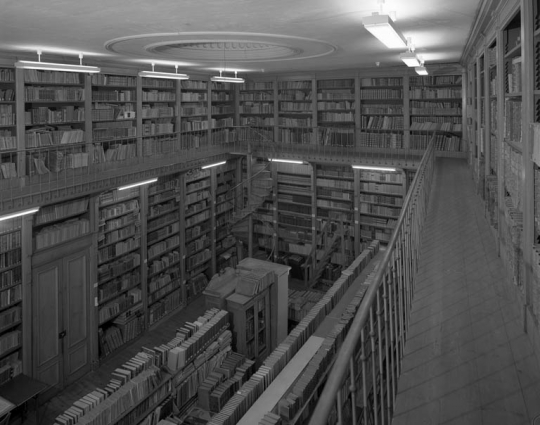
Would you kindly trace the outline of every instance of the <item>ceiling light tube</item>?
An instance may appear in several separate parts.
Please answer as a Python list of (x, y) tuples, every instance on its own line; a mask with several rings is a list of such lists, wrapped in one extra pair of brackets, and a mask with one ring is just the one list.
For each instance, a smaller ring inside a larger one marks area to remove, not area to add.
[(363, 19), (363, 24), (366, 30), (367, 30), (386, 46), (389, 48), (405, 48), (407, 45), (405, 38), (399, 30), (394, 25), (392, 20), (389, 15), (385, 15), (374, 13), (374, 14)]
[(205, 169), (213, 167), (222, 165), (226, 163), (226, 161), (221, 161), (223, 162), (220, 162), (212, 164), (206, 165), (201, 167), (201, 169)]
[(304, 164), (304, 161), (295, 160), (281, 159), (269, 158), (269, 161), (274, 162), (290, 163), (295, 164)]
[(352, 168), (357, 169), (367, 170), (376, 171), (384, 171), (393, 172), (397, 171), (396, 168), (386, 167), (378, 167), (368, 166), (356, 165), (352, 165)]
[(137, 74), (141, 77), (148, 78), (177, 79), (175, 80), (186, 80), (190, 77), (186, 74), (180, 74), (176, 71), (178, 71), (178, 65), (175, 65), (176, 73), (158, 72), (154, 71), (154, 63), (152, 63), (152, 71), (141, 71)]
[(62, 64), (45, 62), (41, 62), (41, 51), (38, 51), (38, 62), (30, 61), (19, 61), (15, 62), (15, 67), (22, 69), (50, 70), (55, 71), (74, 72), (83, 73), (98, 73), (102, 71), (99, 67), (91, 66), (86, 66), (82, 65), (82, 61), (83, 55), (79, 54), (80, 61), (80, 65)]
[(235, 77), (231, 77), (223, 76), (222, 74), (222, 70), (219, 71), (219, 76), (215, 76), (211, 77), (211, 81), (214, 82), (220, 82), (239, 83), (243, 83), (245, 82), (244, 78), (237, 77), (237, 71), (235, 71)]
[(39, 212), (39, 207), (31, 209), (27, 210), (26, 210), (11, 214), (3, 216), (0, 217), (0, 221), (2, 221), (18, 217), (26, 215), (36, 213), (38, 210)]
[(411, 51), (399, 55), (400, 59), (409, 67), (419, 67), (421, 64), (419, 59), (415, 53)]
[(158, 179), (159, 178), (154, 178), (152, 179), (124, 186), (118, 187), (118, 190), (124, 190), (132, 188), (143, 185), (149, 184), (157, 181)]

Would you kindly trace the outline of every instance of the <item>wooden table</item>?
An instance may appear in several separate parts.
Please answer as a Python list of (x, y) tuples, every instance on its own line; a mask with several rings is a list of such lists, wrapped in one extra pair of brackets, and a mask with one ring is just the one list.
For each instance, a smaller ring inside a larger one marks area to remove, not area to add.
[(39, 395), (49, 387), (49, 385), (23, 374), (20, 374), (15, 377), (0, 387), (0, 397), (6, 400), (14, 405), (14, 409), (25, 405), (33, 398), (36, 417), (36, 425), (38, 422), (38, 412), (37, 399)]

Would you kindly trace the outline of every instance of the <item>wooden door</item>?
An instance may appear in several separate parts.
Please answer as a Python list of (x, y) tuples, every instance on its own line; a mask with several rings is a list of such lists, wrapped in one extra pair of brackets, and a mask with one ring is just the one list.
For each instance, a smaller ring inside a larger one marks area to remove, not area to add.
[[(89, 247), (74, 253), (34, 268), (32, 297), (33, 305), (33, 360), (35, 377), (59, 390), (77, 379), (91, 369), (89, 338), (89, 277), (88, 273)], [(54, 394), (54, 389), (50, 395)]]
[(61, 293), (62, 260), (57, 260), (41, 266), (34, 269), (32, 281), (33, 329), (33, 376), (37, 379), (50, 385), (59, 390), (63, 387), (63, 365), (61, 341), (59, 337), (63, 325)]

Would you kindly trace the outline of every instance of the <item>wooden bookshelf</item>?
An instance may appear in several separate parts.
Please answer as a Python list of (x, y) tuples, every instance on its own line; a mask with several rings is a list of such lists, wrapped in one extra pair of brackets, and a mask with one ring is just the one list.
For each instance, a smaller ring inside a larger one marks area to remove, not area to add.
[(141, 238), (140, 189), (138, 187), (121, 191), (115, 189), (99, 195), (99, 222), (97, 254), (98, 296), (98, 326), (99, 358), (103, 359), (137, 336), (144, 330), (145, 314), (143, 307), (143, 292), (141, 286)]
[(94, 146), (94, 155), (93, 162), (98, 163), (106, 163), (126, 160), (137, 156), (137, 122), (136, 118), (137, 100), (137, 78), (133, 76), (123, 75), (103, 74), (92, 74), (91, 80), (92, 108), (92, 139)]
[(23, 255), (22, 250), (22, 222), (20, 217), (0, 222), (0, 385), (22, 372), (23, 346), (22, 323), (23, 319), (22, 304)]
[(237, 262), (236, 241), (234, 237), (230, 232), (229, 224), (235, 207), (234, 191), (233, 189), (236, 183), (236, 170), (237, 166), (236, 161), (230, 161), (225, 165), (213, 168), (212, 173), (212, 187), (215, 188), (213, 192), (214, 197), (213, 202), (214, 207), (213, 222), (213, 228), (215, 232), (214, 238), (215, 242), (213, 259), (215, 260), (215, 270), (218, 271), (228, 267), (234, 267)]
[(210, 107), (210, 87), (208, 81), (190, 79), (181, 81), (181, 109), (180, 107), (181, 119), (182, 148), (189, 149), (196, 148), (208, 145), (209, 139), (209, 132), (213, 125)]
[(278, 82), (278, 121), (279, 135), (278, 139), (281, 143), (294, 144), (316, 144), (316, 137), (313, 132), (313, 128), (316, 124), (317, 115), (316, 112), (315, 81), (310, 79), (293, 81), (287, 80)]
[(146, 216), (147, 235), (146, 239), (147, 247), (147, 285), (146, 298), (149, 325), (153, 324), (173, 311), (185, 306), (185, 290), (182, 279), (181, 270), (180, 192), (181, 180), (179, 175), (173, 175), (162, 178), (148, 187), (148, 211)]
[(232, 127), (234, 126), (235, 106), (234, 90), (231, 83), (223, 82), (210, 82), (210, 113), (212, 117), (212, 131), (211, 136), (212, 144), (219, 144), (233, 142), (233, 138)]
[(186, 298), (188, 302), (205, 288), (209, 278), (213, 275), (212, 264), (212, 219), (213, 205), (211, 181), (211, 169), (195, 169), (184, 176), (184, 204), (181, 219), (184, 224), (184, 239), (185, 243), (184, 264), (184, 278), (186, 282)]
[(17, 133), (16, 110), (16, 96), (15, 73), (14, 68), (0, 68), (0, 179), (9, 179), (17, 177)]
[(239, 89), (239, 125), (244, 126), (249, 126), (256, 128), (257, 132), (261, 134), (264, 140), (269, 141), (274, 141), (274, 129), (277, 123), (277, 95), (276, 97), (277, 83), (274, 81), (264, 81), (262, 82), (247, 82), (241, 85)]
[(90, 162), (85, 120), (85, 101), (86, 97), (85, 82), (85, 76), (81, 74), (59, 71), (26, 70), (16, 70), (24, 82), (23, 92), (24, 100), (24, 117), (18, 118), (24, 121), (24, 145), (27, 151), (26, 166), (26, 174), (31, 175), (39, 175), (62, 172), (66, 170), (77, 169), (88, 166)]
[(361, 128), (359, 139), (360, 146), (367, 147), (401, 149), (405, 148), (403, 106), (404, 108), (404, 82), (402, 77), (385, 78), (362, 78), (360, 81), (360, 95), (362, 112), (369, 115), (362, 115), (360, 124)]

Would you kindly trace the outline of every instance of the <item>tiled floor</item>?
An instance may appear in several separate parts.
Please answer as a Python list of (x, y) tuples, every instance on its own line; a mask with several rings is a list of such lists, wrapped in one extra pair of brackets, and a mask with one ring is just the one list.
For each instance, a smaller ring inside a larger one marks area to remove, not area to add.
[(540, 424), (540, 367), (528, 336), (523, 332), (520, 309), (511, 294), (514, 289), (505, 277), (503, 264), (498, 256), (493, 233), (485, 218), (482, 204), (476, 194), (469, 170), (464, 161), (452, 159), (439, 159), (423, 241), (410, 325), (392, 425), (451, 424), (491, 425)]

